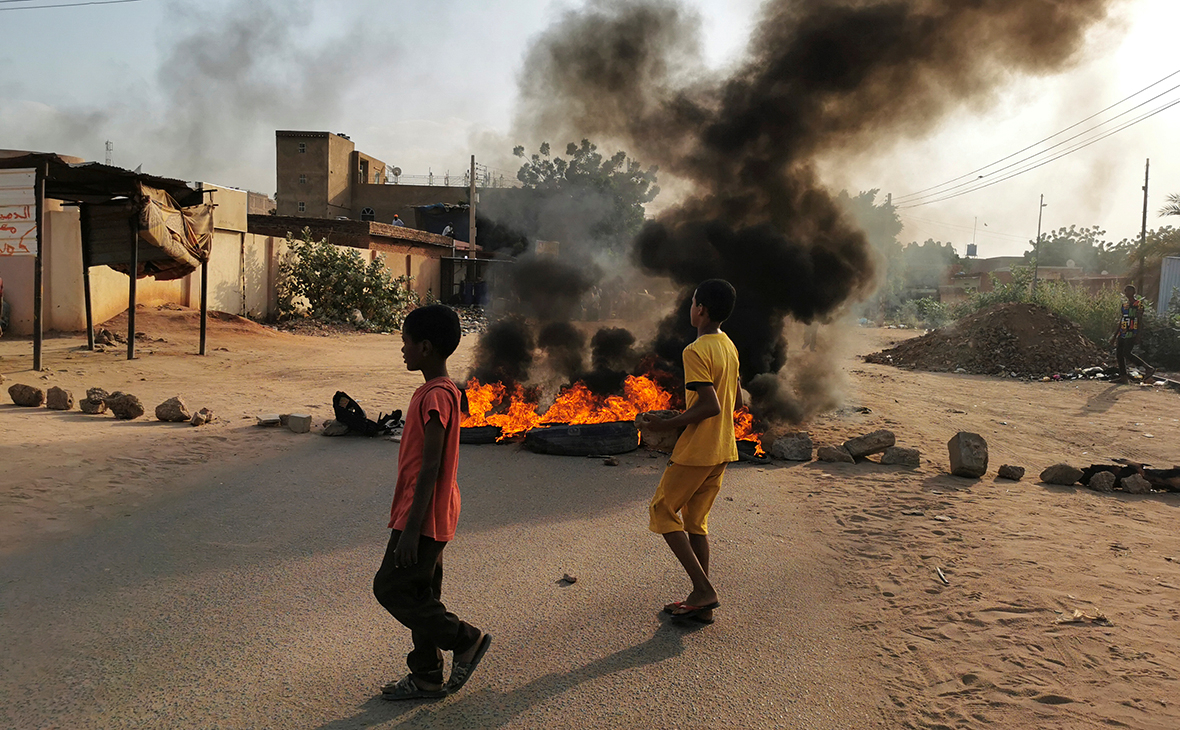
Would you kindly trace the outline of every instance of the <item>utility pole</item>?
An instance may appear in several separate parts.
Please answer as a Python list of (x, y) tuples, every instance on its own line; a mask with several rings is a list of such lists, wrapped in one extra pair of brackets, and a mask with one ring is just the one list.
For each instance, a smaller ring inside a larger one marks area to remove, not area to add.
[(475, 156), (472, 154), (470, 165), (469, 209), (469, 251), (473, 256), (476, 239), (477, 226), (476, 223), (476, 208), (477, 202)]
[(1039, 266), (1039, 248), (1041, 241), (1041, 236), (1043, 209), (1046, 205), (1044, 203), (1044, 195), (1041, 193), (1038, 217), (1038, 225), (1036, 243), (1034, 249), (1034, 277), (1032, 283), (1032, 293), (1035, 297)]
[[(1150, 160), (1147, 159), (1145, 171), (1145, 180), (1143, 188), (1144, 198), (1143, 207), (1139, 263), (1138, 282), (1137, 289), (1142, 296), (1144, 281), (1146, 232), (1147, 228), (1148, 204), (1148, 189), (1150, 166)], [(1166, 308), (1166, 303), (1162, 305)], [(1160, 306), (1159, 302), (1156, 307)]]
[(112, 164), (113, 154), (113, 144), (109, 139), (105, 143), (105, 163), (108, 167)]

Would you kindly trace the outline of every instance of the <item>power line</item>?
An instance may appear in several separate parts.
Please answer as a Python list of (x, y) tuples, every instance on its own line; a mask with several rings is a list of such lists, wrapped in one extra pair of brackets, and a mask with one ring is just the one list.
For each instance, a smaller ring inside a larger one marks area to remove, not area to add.
[[(10, 11), (58, 8), (66, 8), (88, 6), (119, 4), (135, 2), (140, 2), (143, 0), (94, 0), (87, 2), (82, 2), (58, 4), (46, 5), (28, 6), (5, 8), (0, 8), (0, 12)], [(0, 0), (0, 2), (22, 2), (28, 0)]]
[[(1178, 69), (1123, 99), (1043, 139), (1005, 157), (945, 182), (911, 193), (900, 196), (896, 199), (903, 204), (912, 203), (924, 197), (933, 197), (946, 194), (952, 190), (969, 185), (980, 178), (937, 192), (932, 192), (984, 171), (1032, 149), (1105, 113), (1157, 86), (1180, 73)], [(1177, 89), (1178, 85), (1119, 114), (1112, 118), (1076, 135), (1072, 139), (1094, 130)], [(1070, 140), (1066, 140), (1048, 149), (1052, 149)], [(1001, 169), (1007, 169), (1022, 162), (1018, 162)], [(1030, 157), (1035, 157), (1049, 150), (1045, 150)], [(998, 170), (989, 174), (995, 174)]]
[(966, 231), (976, 231), (978, 235), (982, 236), (1008, 238), (1013, 240), (1026, 241), (1030, 240), (1029, 237), (1015, 234), (1002, 233), (985, 228), (977, 229), (972, 226), (968, 226), (921, 218), (908, 214), (903, 214), (899, 213), (899, 216), (908, 221), (914, 221), (926, 224), (954, 228)]
[(1107, 138), (1180, 104), (1180, 98), (1166, 104), (1118, 127), (1072, 147), (1048, 159), (1015, 171), (999, 179), (993, 180), (962, 191), (931, 200), (900, 206), (899, 209), (913, 208), (956, 198), (995, 185), (1036, 169)]

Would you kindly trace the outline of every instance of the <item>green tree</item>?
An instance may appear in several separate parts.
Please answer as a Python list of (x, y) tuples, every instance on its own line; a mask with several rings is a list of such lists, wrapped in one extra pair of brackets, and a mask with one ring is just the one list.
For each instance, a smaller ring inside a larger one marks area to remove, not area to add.
[[(1105, 270), (1111, 273), (1123, 273), (1125, 266), (1122, 262), (1125, 258), (1124, 252), (1118, 249), (1124, 244), (1112, 245), (1105, 240), (1106, 231), (1096, 226), (1081, 228), (1072, 225), (1042, 235), (1039, 252), (1039, 266), (1067, 266), (1071, 261), (1087, 273), (1098, 274)], [(1038, 257), (1036, 241), (1029, 241), (1030, 249), (1024, 253), (1025, 264), (1032, 265)]]
[(1180, 216), (1180, 193), (1169, 194), (1167, 198), (1167, 204), (1159, 211), (1159, 215), (1172, 216)]
[(514, 149), (514, 155), (527, 159), (516, 175), (530, 193), (525, 199), (521, 219), (529, 237), (556, 240), (580, 245), (598, 244), (613, 252), (622, 252), (641, 228), (645, 219), (645, 205), (653, 200), (659, 192), (656, 166), (645, 168), (621, 150), (607, 158), (586, 138), (580, 144), (568, 143), (565, 158), (552, 155), (549, 143), (543, 143), (537, 152), (526, 158), (523, 145)]

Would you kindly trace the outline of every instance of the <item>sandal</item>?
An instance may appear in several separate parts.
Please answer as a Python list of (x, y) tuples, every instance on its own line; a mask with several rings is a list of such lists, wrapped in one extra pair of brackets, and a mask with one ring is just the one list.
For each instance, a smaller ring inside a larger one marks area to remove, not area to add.
[(485, 633), (480, 641), (479, 647), (470, 662), (454, 662), (451, 675), (445, 687), (446, 691), (454, 692), (463, 687), (477, 667), (489, 648), (492, 639), (491, 635)]
[(398, 681), (386, 684), (382, 689), (382, 698), (391, 701), (422, 699), (436, 699), (445, 697), (448, 693), (445, 687), (438, 690), (425, 690), (418, 687), (414, 680), (412, 675), (407, 675)]

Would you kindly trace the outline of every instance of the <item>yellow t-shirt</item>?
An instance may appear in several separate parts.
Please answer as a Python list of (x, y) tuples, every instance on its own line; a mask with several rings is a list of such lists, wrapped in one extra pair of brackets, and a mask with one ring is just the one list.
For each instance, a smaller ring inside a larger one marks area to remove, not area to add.
[[(688, 426), (680, 436), (672, 453), (671, 461), (685, 466), (710, 466), (739, 460), (735, 438), (733, 413), (739, 386), (739, 360), (736, 348), (727, 335), (722, 332), (700, 336), (683, 351), (683, 359), (686, 385), (694, 383), (710, 383), (714, 386), (721, 409), (720, 414)], [(686, 389), (686, 408), (691, 408), (699, 397), (694, 389)]]

